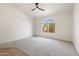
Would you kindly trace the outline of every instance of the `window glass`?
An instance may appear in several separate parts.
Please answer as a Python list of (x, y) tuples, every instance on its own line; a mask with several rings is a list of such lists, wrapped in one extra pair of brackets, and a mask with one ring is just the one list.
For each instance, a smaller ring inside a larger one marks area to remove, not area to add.
[(42, 20), (42, 32), (53, 33), (55, 33), (55, 21), (50, 18), (46, 18)]

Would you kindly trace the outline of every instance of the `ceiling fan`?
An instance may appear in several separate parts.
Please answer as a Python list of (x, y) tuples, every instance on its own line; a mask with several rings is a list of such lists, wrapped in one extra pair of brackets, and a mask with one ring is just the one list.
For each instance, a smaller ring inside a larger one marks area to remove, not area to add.
[(39, 3), (35, 3), (36, 8), (32, 9), (33, 12), (35, 10), (38, 9), (42, 11), (46, 11), (38, 6)]

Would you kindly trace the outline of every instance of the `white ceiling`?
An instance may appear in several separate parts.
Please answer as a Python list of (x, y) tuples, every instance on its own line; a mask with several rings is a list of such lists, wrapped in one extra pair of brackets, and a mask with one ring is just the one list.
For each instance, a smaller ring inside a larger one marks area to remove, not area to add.
[(73, 4), (69, 3), (39, 3), (40, 8), (46, 9), (44, 10), (46, 11), (34, 10), (36, 11), (31, 11), (31, 9), (35, 8), (35, 7), (34, 3), (18, 3), (14, 4), (11, 4), (14, 6), (19, 9), (25, 13), (27, 13), (32, 16), (34, 17), (41, 16), (45, 16), (53, 14), (62, 13), (71, 12), (73, 7)]

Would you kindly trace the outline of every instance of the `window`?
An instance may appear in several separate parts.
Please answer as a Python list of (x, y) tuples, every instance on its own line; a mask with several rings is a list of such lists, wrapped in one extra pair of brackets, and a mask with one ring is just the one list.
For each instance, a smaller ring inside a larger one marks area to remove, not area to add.
[(43, 19), (41, 23), (42, 23), (42, 32), (51, 33), (55, 33), (55, 21), (50, 18), (46, 18), (44, 19)]

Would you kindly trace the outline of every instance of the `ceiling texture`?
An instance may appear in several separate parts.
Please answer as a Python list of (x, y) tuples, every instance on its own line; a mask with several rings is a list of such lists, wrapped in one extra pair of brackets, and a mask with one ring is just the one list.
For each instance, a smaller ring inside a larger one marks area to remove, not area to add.
[(61, 13), (72, 12), (73, 8), (73, 4), (71, 3), (39, 3), (39, 7), (45, 9), (45, 11), (37, 10), (31, 11), (34, 7), (35, 9), (35, 4), (33, 3), (15, 3), (11, 5), (17, 8), (26, 14), (28, 14), (33, 17), (45, 16), (58, 14)]

